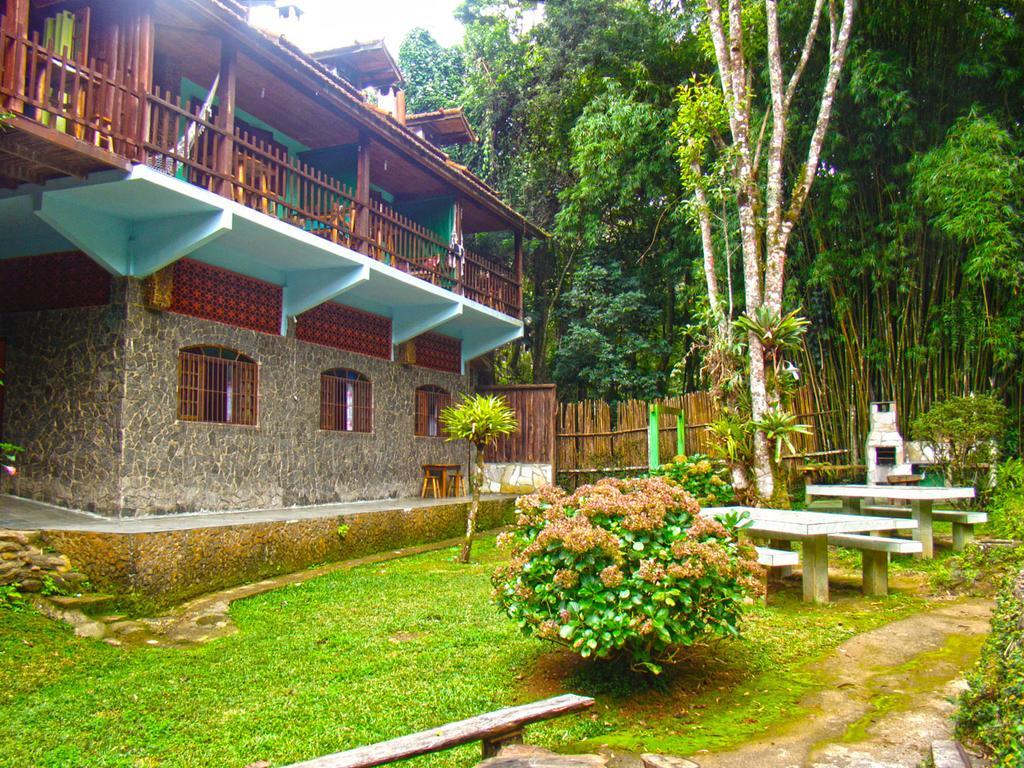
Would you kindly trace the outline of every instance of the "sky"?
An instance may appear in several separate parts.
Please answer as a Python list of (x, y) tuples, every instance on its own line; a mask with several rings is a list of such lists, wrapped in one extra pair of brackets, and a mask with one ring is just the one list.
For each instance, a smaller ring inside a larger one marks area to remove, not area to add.
[(388, 48), (397, 59), (400, 44), (410, 29), (424, 26), (443, 46), (451, 45), (462, 40), (462, 27), (452, 14), (462, 0), (297, 0), (297, 4), (305, 11), (293, 40), (304, 50), (308, 52), (338, 47), (358, 41), (363, 42), (384, 38)]

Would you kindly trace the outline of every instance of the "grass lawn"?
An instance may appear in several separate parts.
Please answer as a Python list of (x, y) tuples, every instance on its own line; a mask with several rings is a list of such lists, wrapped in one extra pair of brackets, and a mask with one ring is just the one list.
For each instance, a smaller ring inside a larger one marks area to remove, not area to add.
[[(797, 714), (794, 702), (817, 681), (806, 665), (855, 634), (921, 609), (926, 602), (908, 594), (866, 601), (849, 590), (834, 590), (839, 599), (828, 606), (804, 606), (795, 589), (773, 598), (771, 606), (753, 606), (742, 638), (697, 649), (655, 686), (582, 665), (563, 652), (522, 635), (489, 603), (489, 575), (502, 556), (488, 539), (476, 548), (477, 564), (467, 567), (452, 563), (450, 550), (340, 572), (233, 604), (232, 613), (240, 632), (198, 648), (120, 648), (74, 637), (70, 630), (29, 611), (0, 611), (0, 766), (96, 766), (241, 768), (260, 759), (279, 765), (388, 738), (511, 704), (566, 691), (596, 695), (598, 711), (532, 728), (528, 740), (569, 751), (601, 744), (682, 752), (727, 747)], [(475, 745), (410, 763), (435, 766), (471, 766), (479, 753)]]

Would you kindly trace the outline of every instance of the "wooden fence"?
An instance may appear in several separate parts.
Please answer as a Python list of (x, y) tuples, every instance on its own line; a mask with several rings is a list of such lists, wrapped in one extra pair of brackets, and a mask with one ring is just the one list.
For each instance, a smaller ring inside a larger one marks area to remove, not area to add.
[(488, 448), (485, 455), (488, 462), (509, 463), (553, 464), (555, 458), (557, 406), (556, 386), (551, 385), (524, 385), (479, 387), (483, 394), (495, 394), (503, 396), (515, 413), (519, 428), (516, 432), (499, 440), (495, 445)]
[[(645, 471), (649, 468), (648, 436), (651, 402), (633, 400), (610, 404), (603, 401), (588, 400), (559, 405), (557, 423), (557, 468), (563, 483), (571, 487), (609, 473), (633, 474)], [(659, 457), (664, 463), (677, 453), (677, 409), (682, 413), (685, 426), (685, 450), (687, 454), (711, 452), (713, 437), (708, 428), (721, 412), (718, 402), (707, 392), (698, 392), (659, 400)], [(799, 422), (811, 426), (811, 434), (794, 436), (791, 459), (811, 458), (826, 453), (820, 439), (821, 413), (816, 410), (811, 389), (805, 386), (796, 393), (793, 410)]]
[[(652, 405), (658, 405), (658, 454), (662, 464), (678, 453), (678, 413), (683, 414), (685, 453), (711, 454), (714, 437), (708, 428), (720, 413), (720, 406), (710, 393), (698, 392), (651, 402), (635, 400), (614, 403), (592, 400), (558, 404), (555, 385), (481, 386), (480, 392), (503, 395), (515, 413), (520, 429), (486, 450), (486, 461), (500, 463), (553, 464), (561, 483), (569, 487), (594, 480), (605, 474), (636, 474), (649, 469), (649, 431)], [(792, 460), (807, 460), (843, 452), (824, 442), (823, 431), (828, 413), (817, 409), (811, 388), (803, 387), (795, 393), (793, 409), (798, 421), (811, 427), (810, 435), (793, 435), (793, 450), (785, 457)]]

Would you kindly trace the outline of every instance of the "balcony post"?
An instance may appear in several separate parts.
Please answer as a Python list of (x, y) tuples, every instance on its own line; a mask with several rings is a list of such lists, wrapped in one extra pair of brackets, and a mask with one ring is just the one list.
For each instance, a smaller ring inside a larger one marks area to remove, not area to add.
[(519, 317), (523, 317), (523, 232), (517, 229), (514, 234), (514, 248), (515, 252), (514, 261), (517, 286), (516, 285)]
[(371, 148), (369, 135), (360, 131), (357, 155), (357, 173), (355, 194), (357, 206), (355, 222), (355, 230), (357, 250), (364, 254), (369, 252), (368, 241), (370, 237), (370, 170)]
[[(15, 42), (7, 53), (7, 60), (0, 62), (7, 85), (17, 94), (22, 94), (26, 87), (26, 74), (27, 64), (24, 46)], [(28, 38), (29, 12), (29, 0), (6, 0), (4, 11), (6, 27), (3, 31), (15, 38), (20, 37)], [(11, 96), (5, 107), (14, 113), (22, 113), (24, 109), (24, 101)]]
[(219, 192), (224, 197), (232, 197), (232, 183), (235, 177), (234, 158), (235, 111), (237, 87), (237, 46), (233, 40), (222, 36), (219, 87), (220, 92), (218, 123), (223, 133), (219, 147), (216, 168), (221, 177)]
[(150, 112), (148, 102), (148, 97), (152, 90), (154, 82), (155, 50), (155, 24), (152, 13), (151, 3), (146, 3), (140, 21), (139, 63), (136, 87), (139, 114), (137, 123), (138, 129), (136, 156), (132, 159), (142, 163), (146, 163), (146, 144), (149, 138), (150, 126)]

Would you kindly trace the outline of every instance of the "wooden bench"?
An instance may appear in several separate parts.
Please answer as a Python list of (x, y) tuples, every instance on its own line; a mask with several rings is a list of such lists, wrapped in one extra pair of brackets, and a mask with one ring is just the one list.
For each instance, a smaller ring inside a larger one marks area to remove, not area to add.
[(858, 534), (834, 534), (828, 536), (828, 544), (860, 550), (862, 554), (862, 591), (867, 596), (881, 596), (888, 594), (888, 570), (890, 554), (918, 554), (922, 552), (923, 546), (921, 542), (913, 540)]
[(448, 749), (481, 740), (485, 759), (496, 755), (503, 746), (522, 742), (523, 730), (527, 725), (586, 710), (594, 705), (594, 699), (571, 693), (528, 704), (506, 708), (435, 728), (386, 741), (293, 764), (290, 768), (369, 768)]
[[(932, 514), (932, 520), (952, 523), (953, 543), (953, 550), (958, 552), (963, 550), (967, 543), (974, 540), (974, 526), (988, 522), (988, 514), (980, 511), (966, 510), (933, 509)], [(911, 510), (906, 507), (891, 505), (868, 505), (863, 507), (865, 514), (885, 514), (903, 517), (911, 517)]]

